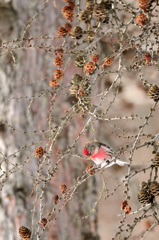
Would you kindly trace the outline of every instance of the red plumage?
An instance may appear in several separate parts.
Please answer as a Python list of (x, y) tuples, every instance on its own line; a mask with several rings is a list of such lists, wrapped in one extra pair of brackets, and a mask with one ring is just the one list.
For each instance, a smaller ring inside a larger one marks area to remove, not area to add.
[(89, 154), (88, 150), (84, 148), (83, 151), (83, 152), (87, 157)]
[(91, 159), (96, 159), (97, 158), (102, 159), (106, 159), (112, 155), (108, 153), (107, 149), (104, 149), (104, 147), (102, 145), (97, 153), (93, 153), (91, 157), (93, 158)]

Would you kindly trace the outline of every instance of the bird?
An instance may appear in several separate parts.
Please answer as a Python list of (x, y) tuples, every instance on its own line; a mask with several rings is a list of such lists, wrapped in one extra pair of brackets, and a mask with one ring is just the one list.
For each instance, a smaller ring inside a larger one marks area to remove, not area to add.
[(115, 164), (120, 165), (118, 166), (123, 166), (128, 164), (128, 162), (125, 162), (121, 160), (117, 157), (115, 152), (110, 147), (105, 144), (98, 141), (90, 141), (92, 142), (87, 142), (84, 146), (83, 151), (84, 155), (88, 156), (90, 159), (94, 161), (94, 162), (97, 166), (101, 166), (101, 168), (106, 168), (110, 167)]

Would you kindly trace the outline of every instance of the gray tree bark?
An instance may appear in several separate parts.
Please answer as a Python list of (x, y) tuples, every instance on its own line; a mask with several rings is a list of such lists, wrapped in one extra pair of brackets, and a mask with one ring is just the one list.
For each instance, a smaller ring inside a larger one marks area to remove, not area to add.
[[(86, 240), (98, 240), (98, 226), (97, 213), (92, 214), (90, 218), (76, 221), (91, 210), (96, 199), (96, 179), (92, 178), (81, 186), (73, 199), (61, 212), (50, 228), (46, 229), (44, 235), (40, 238), (39, 232), (42, 231), (39, 222), (42, 217), (46, 217), (53, 208), (52, 197), (60, 193), (59, 186), (65, 181), (69, 188), (74, 184), (79, 175), (81, 175), (85, 167), (82, 161), (72, 157), (68, 157), (58, 166), (58, 170), (46, 185), (41, 181), (36, 187), (36, 181), (38, 177), (45, 178), (48, 167), (46, 165), (43, 169), (41, 175), (38, 175), (39, 166), (40, 162), (34, 154), (35, 147), (39, 145), (45, 146), (49, 146), (48, 140), (50, 136), (48, 125), (48, 113), (50, 109), (50, 100), (52, 96), (49, 86), (49, 80), (52, 74), (53, 68), (52, 63), (54, 55), (30, 48), (28, 49), (21, 49), (29, 43), (24, 41), (13, 43), (13, 40), (17, 39), (35, 37), (39, 38), (44, 35), (52, 36), (56, 33), (58, 25), (61, 21), (58, 14), (61, 8), (61, 2), (49, 1), (45, 9), (34, 19), (29, 28), (27, 21), (33, 17), (36, 11), (38, 12), (45, 5), (43, 1), (14, 0), (10, 1), (1, 1), (0, 6), (0, 39), (2, 46), (0, 49), (0, 87), (1, 85), (0, 106), (1, 119), (0, 132), (0, 156), (1, 194), (0, 205), (1, 239), (6, 240), (19, 239), (18, 230), (21, 225), (27, 226), (32, 232), (32, 239)], [(79, 134), (74, 132), (81, 126), (80, 119), (76, 119), (64, 128), (59, 140), (55, 143), (54, 148), (64, 151)], [(58, 96), (56, 107), (50, 114), (54, 119), (53, 125), (57, 125), (61, 123), (61, 119), (64, 112), (70, 105), (65, 96)], [(50, 164), (50, 168), (54, 167), (57, 159), (49, 153), (48, 164)], [(81, 152), (81, 146), (78, 147), (77, 152)], [(10, 42), (5, 44), (5, 49), (3, 42)], [(42, 200), (39, 198), (42, 194)], [(27, 30), (24, 26), (28, 26)], [(40, 132), (44, 129), (44, 133)]]

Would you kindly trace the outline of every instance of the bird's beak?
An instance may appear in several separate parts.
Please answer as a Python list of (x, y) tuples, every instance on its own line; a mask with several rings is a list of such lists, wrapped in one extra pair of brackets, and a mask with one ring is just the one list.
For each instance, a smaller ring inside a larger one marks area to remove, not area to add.
[(91, 160), (91, 154), (89, 157), (89, 160)]

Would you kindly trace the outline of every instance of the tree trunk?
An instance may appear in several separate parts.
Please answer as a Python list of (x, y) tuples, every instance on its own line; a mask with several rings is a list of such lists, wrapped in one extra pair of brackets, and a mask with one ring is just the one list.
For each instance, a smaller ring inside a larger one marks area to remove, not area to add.
[[(39, 40), (41, 36), (50, 36), (54, 35), (61, 20), (56, 13), (61, 11), (61, 2), (47, 1), (47, 6), (43, 1), (14, 0), (10, 1), (2, 1), (0, 11), (0, 40), (2, 44), (1, 50), (0, 71), (1, 94), (0, 98), (1, 104), (0, 108), (1, 116), (0, 134), (1, 190), (1, 239), (6, 240), (19, 239), (18, 234), (19, 227), (23, 225), (29, 228), (32, 232), (32, 239), (87, 240), (98, 240), (98, 226), (97, 213), (92, 213), (90, 218), (82, 219), (93, 208), (93, 204), (96, 200), (96, 181), (95, 177), (91, 178), (79, 187), (71, 200), (62, 209), (58, 215), (58, 211), (67, 201), (60, 194), (60, 184), (66, 184), (69, 189), (77, 183), (77, 179), (83, 172), (86, 167), (81, 159), (68, 155), (65, 156), (57, 166), (58, 170), (54, 171), (55, 164), (59, 161), (61, 155), (54, 154), (58, 151), (63, 153), (73, 142), (77, 138), (83, 124), (79, 116), (75, 116), (73, 120), (66, 122), (66, 126), (61, 127), (61, 132), (52, 145), (52, 131), (62, 123), (65, 113), (71, 106), (70, 102), (67, 96), (63, 95), (56, 96), (50, 89), (49, 82), (52, 76), (53, 67), (52, 64), (54, 55), (38, 49), (29, 47), (29, 42), (23, 39), (32, 37), (39, 39), (30, 42), (30, 44), (39, 46), (43, 41)], [(34, 154), (34, 149), (39, 146), (45, 147), (45, 157), (39, 160)], [(43, 229), (39, 222), (44, 217), (51, 220), (43, 234)], [(61, 196), (60, 204), (53, 204), (52, 198), (57, 194)], [(76, 146), (76, 153), (81, 153), (82, 149), (82, 140), (78, 148)], [(56, 44), (58, 47), (58, 41), (54, 42), (50, 40), (50, 44)], [(52, 104), (54, 96), (56, 104)], [(38, 16), (34, 18), (36, 11)], [(44, 11), (39, 10), (44, 7)], [(30, 23), (28, 21), (32, 19)]]

